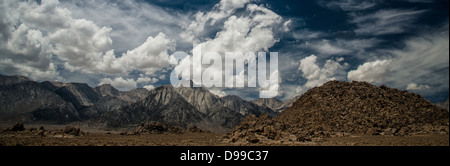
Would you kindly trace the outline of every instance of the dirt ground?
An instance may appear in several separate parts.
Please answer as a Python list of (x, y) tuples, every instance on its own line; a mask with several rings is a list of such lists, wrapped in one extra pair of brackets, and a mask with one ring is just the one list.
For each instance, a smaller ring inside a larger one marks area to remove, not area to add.
[(266, 142), (262, 141), (255, 144), (251, 144), (246, 142), (242, 142), (230, 143), (231, 145), (244, 146), (301, 146), (449, 146), (449, 135), (425, 135), (403, 136), (394, 136), (372, 135), (351, 135), (351, 136), (336, 138), (315, 138), (310, 141), (301, 142), (295, 141), (296, 142), (290, 141), (278, 141)]
[(0, 131), (0, 146), (449, 146), (449, 134), (433, 135), (393, 136), (373, 135), (353, 135), (337, 138), (316, 138), (311, 141), (302, 142), (278, 141), (265, 142), (263, 141), (253, 144), (246, 141), (231, 143), (222, 137), (224, 135), (206, 132), (185, 132), (180, 134), (174, 133), (150, 134), (137, 135), (127, 134), (123, 134), (125, 130), (129, 132), (133, 129), (110, 130), (98, 129), (88, 129), (81, 127), (82, 134), (76, 136), (52, 131), (62, 131), (64, 126), (54, 125), (48, 125), (44, 126), (46, 134), (39, 134), (38, 130), (30, 131), (31, 128), (40, 128), (34, 125), (27, 125), (25, 131), (5, 131), (6, 127), (2, 126), (2, 131)]
[(8, 134), (0, 136), (0, 145), (7, 146), (212, 146), (217, 145), (217, 140), (221, 136), (214, 134), (201, 133), (177, 134), (156, 134), (135, 136), (133, 135), (104, 134), (86, 134), (82, 136), (73, 136), (41, 137), (23, 133), (18, 134)]

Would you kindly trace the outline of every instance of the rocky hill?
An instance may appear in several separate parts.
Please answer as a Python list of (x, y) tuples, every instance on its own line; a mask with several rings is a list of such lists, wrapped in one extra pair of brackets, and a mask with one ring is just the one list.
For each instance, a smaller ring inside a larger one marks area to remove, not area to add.
[(405, 91), (389, 88), (385, 86), (378, 87), (365, 82), (347, 82), (331, 81), (319, 87), (310, 90), (304, 94), (290, 107), (273, 119), (268, 116), (261, 116), (257, 118), (253, 116), (246, 117), (240, 125), (236, 127), (230, 137), (230, 141), (248, 141), (256, 138), (266, 140), (274, 140), (287, 139), (295, 141), (302, 141), (309, 140), (316, 137), (327, 137), (342, 136), (350, 134), (389, 135), (401, 136), (405, 135), (427, 133), (444, 134), (448, 134), (449, 126), (449, 112), (436, 106), (419, 95)]

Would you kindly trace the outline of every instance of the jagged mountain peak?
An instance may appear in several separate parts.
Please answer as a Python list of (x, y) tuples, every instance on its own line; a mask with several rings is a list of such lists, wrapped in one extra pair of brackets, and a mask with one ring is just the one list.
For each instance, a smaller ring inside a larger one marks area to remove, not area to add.
[(95, 91), (103, 96), (117, 96), (121, 94), (121, 92), (115, 88), (110, 84), (102, 84), (104, 85), (97, 86), (95, 89)]
[(75, 107), (75, 108), (79, 109), (94, 105), (101, 97), (102, 96), (98, 93), (86, 83), (67, 83), (67, 85), (59, 88), (54, 92), (59, 95), (67, 101), (71, 102)]
[(235, 95), (225, 95), (227, 96), (223, 96), (222, 99), (229, 100), (244, 100), (240, 97)]
[(51, 91), (54, 91), (64, 86), (67, 86), (68, 84), (69, 83), (56, 82), (44, 81), (40, 83), (41, 85), (45, 87)]
[(278, 114), (271, 109), (265, 106), (260, 106), (251, 102), (245, 100), (238, 96), (234, 95), (228, 95), (221, 98), (223, 102), (223, 105), (228, 108), (236, 111), (240, 113), (241, 115), (246, 116), (252, 114), (256, 115), (257, 116), (261, 115), (263, 113), (267, 114), (272, 117), (276, 116)]
[(269, 106), (273, 106), (275, 108), (281, 106), (283, 102), (277, 98), (261, 98), (251, 101), (256, 104), (259, 104)]
[(147, 89), (143, 88), (135, 88), (137, 89), (132, 89), (132, 90), (121, 93), (118, 97), (117, 95), (116, 97), (129, 103), (134, 103), (143, 99), (147, 97), (149, 92)]
[[(124, 92), (120, 92), (111, 85), (106, 84), (93, 88), (85, 83), (65, 83), (45, 81), (40, 83), (20, 77), (8, 77), (2, 76), (0, 81), (9, 84), (0, 88), (0, 94), (5, 98), (10, 98), (11, 100), (4, 99), (2, 106), (8, 107), (0, 111), (8, 111), (25, 110), (21, 107), (26, 108), (25, 112), (30, 114), (31, 119), (36, 119), (52, 121), (57, 121), (63, 123), (74, 121), (88, 121), (88, 123), (99, 123), (117, 127), (124, 125), (135, 124), (148, 121), (158, 121), (183, 127), (191, 125), (195, 125), (207, 130), (219, 132), (224, 132), (232, 128), (240, 122), (244, 115), (267, 113), (274, 116), (275, 112), (264, 106), (260, 106), (244, 100), (237, 96), (229, 96), (222, 98), (212, 93), (206, 87), (175, 87), (171, 85), (163, 85), (149, 91), (143, 88), (139, 88)], [(15, 94), (21, 94), (16, 96), (24, 100), (7, 97)], [(20, 104), (13, 101), (20, 101)], [(191, 85), (194, 83), (189, 81)]]

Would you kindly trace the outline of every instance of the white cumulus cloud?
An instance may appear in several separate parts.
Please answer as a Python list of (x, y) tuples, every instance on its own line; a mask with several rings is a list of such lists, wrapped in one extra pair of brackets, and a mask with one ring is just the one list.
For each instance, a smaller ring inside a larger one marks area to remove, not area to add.
[(428, 89), (431, 87), (427, 85), (419, 85), (415, 83), (411, 83), (407, 85), (406, 90), (419, 90)]
[[(87, 15), (80, 14), (81, 9), (68, 2), (61, 2), (57, 0), (27, 1), (8, 1), (2, 1), (0, 8), (1, 19), (0, 24), (0, 40), (0, 51), (1, 55), (0, 66), (2, 74), (15, 74), (27, 76), (39, 80), (62, 80), (59, 70), (64, 69), (71, 72), (80, 72), (84, 74), (94, 74), (120, 76), (126, 76), (134, 71), (151, 75), (169, 66), (169, 50), (174, 48), (175, 42), (161, 32), (152, 36), (143, 34), (134, 36), (146, 36), (147, 40), (136, 47), (130, 49), (121, 55), (115, 53), (112, 34), (118, 34), (111, 26), (100, 25), (88, 19), (91, 18), (98, 19), (97, 15), (92, 13), (92, 10), (87, 10), (93, 17), (78, 18)], [(113, 26), (120, 30), (129, 30), (112, 23)], [(127, 1), (123, 3), (134, 8), (132, 1)], [(82, 1), (79, 5), (83, 6), (88, 2)], [(92, 4), (100, 3), (97, 1)], [(77, 13), (76, 17), (72, 14)]]
[(211, 11), (207, 12), (197, 12), (194, 16), (194, 20), (189, 25), (185, 25), (184, 28), (185, 29), (181, 34), (180, 32), (180, 37), (187, 42), (191, 43), (194, 42), (200, 42), (199, 37), (201, 37), (204, 32), (206, 27), (213, 26), (216, 22), (226, 18), (233, 14), (236, 9), (242, 8), (252, 0), (222, 0), (217, 4), (215, 5)]
[(145, 85), (147, 86), (142, 87), (150, 91), (151, 90), (155, 89), (156, 88), (152, 85)]
[(300, 65), (298, 69), (300, 71), (304, 74), (301, 75), (308, 81), (304, 85), (298, 86), (296, 90), (299, 95), (305, 92), (309, 89), (314, 87), (321, 86), (322, 84), (332, 80), (340, 79), (341, 76), (344, 71), (344, 69), (348, 67), (347, 63), (340, 64), (345, 60), (343, 58), (331, 59), (327, 60), (325, 64), (324, 64), (322, 68), (317, 64), (317, 56), (313, 55), (304, 58), (300, 61)]
[[(273, 45), (279, 41), (276, 36), (277, 31), (283, 30), (283, 18), (274, 12), (262, 5), (250, 4), (245, 5), (239, 5), (234, 7), (246, 7), (244, 13), (233, 13), (222, 15), (224, 20), (222, 29), (216, 33), (215, 37), (211, 39), (207, 38), (203, 38), (204, 42), (202, 42), (197, 46), (203, 55), (209, 52), (214, 52), (219, 53), (223, 64), (227, 52), (239, 52), (245, 54), (249, 52), (256, 53), (260, 51), (264, 51), (268, 52)], [(215, 74), (214, 78), (221, 77), (223, 73), (226, 77), (230, 77), (234, 73), (225, 71), (222, 67), (223, 65), (206, 66), (189, 64), (192, 57), (191, 55), (181, 61), (181, 63), (175, 67), (174, 71), (190, 71), (191, 67), (193, 73), (203, 73), (207, 67), (208, 72)], [(202, 24), (202, 20), (211, 20), (210, 15), (217, 12), (217, 8), (207, 13), (201, 13), (196, 15), (196, 18), (192, 25)], [(256, 61), (256, 56), (249, 57), (243, 56), (237, 59), (243, 62), (246, 60), (251, 61)], [(269, 91), (273, 92), (278, 88), (274, 86)], [(194, 79), (194, 84), (201, 84)], [(244, 75), (244, 73), (237, 73), (237, 75)], [(190, 32), (189, 27), (185, 32)], [(197, 62), (199, 60), (192, 60)]]
[(361, 81), (365, 81), (373, 83), (383, 83), (386, 78), (389, 74), (389, 70), (388, 65), (390, 64), (390, 60), (376, 60), (378, 61), (368, 62), (361, 65), (355, 70), (348, 72), (348, 80)]
[(113, 79), (107, 78), (105, 78), (100, 81), (99, 85), (108, 84), (109, 84), (118, 89), (119, 90), (123, 91), (127, 91), (133, 89), (137, 87), (137, 83), (132, 79), (125, 79), (121, 77), (118, 77)]

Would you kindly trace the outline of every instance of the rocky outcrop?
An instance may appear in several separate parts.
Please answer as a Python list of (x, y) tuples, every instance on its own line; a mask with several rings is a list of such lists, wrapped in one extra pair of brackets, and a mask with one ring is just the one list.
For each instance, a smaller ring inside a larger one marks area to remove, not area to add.
[(309, 141), (319, 137), (340, 137), (355, 134), (386, 135), (401, 136), (419, 134), (448, 134), (449, 130), (449, 112), (434, 105), (419, 95), (383, 86), (378, 87), (364, 82), (347, 82), (331, 81), (320, 87), (314, 88), (304, 94), (289, 108), (276, 117), (262, 116), (258, 118), (251, 116), (247, 117), (241, 124), (237, 126), (234, 130), (228, 137), (230, 142), (241, 141), (248, 141), (248, 135), (254, 135), (261, 140), (271, 141), (276, 140)]
[(24, 123), (17, 123), (8, 131), (24, 131), (25, 129), (24, 125), (22, 124)]
[(180, 128), (172, 125), (168, 125), (160, 122), (154, 121), (150, 121), (152, 122), (141, 123), (139, 127), (137, 129), (135, 133), (135, 135), (150, 134), (154, 134), (171, 133), (177, 133), (179, 134), (183, 132), (184, 131)]
[(74, 138), (77, 136), (82, 136), (86, 134), (86, 133), (82, 131), (79, 127), (75, 126), (69, 126), (71, 125), (65, 126), (65, 128), (64, 129), (60, 129), (46, 130), (42, 125), (38, 128), (34, 127), (26, 128), (25, 127), (22, 123), (16, 123), (16, 124), (12, 126), (12, 127), (2, 131), (0, 129), (0, 134), (2, 133), (12, 135), (14, 139), (14, 137), (22, 135), (28, 135), (27, 137), (31, 136), (34, 137), (45, 137), (66, 138)]
[(81, 131), (79, 127), (73, 126), (67, 125), (69, 126), (67, 126), (63, 129), (63, 133), (65, 134), (74, 135), (72, 136), (77, 136), (81, 135)]

